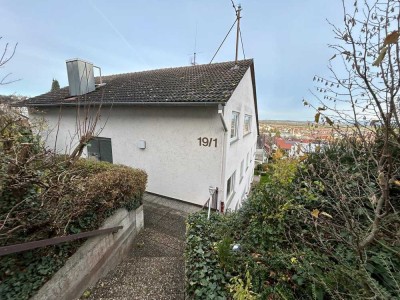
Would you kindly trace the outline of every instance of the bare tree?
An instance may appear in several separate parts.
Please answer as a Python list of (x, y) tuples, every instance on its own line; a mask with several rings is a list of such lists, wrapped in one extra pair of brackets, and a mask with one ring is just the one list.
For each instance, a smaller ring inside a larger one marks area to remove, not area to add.
[[(400, 217), (399, 213), (400, 169), (399, 95), (400, 83), (400, 0), (359, 0), (351, 1), (342, 0), (343, 14), (343, 25), (331, 24), (336, 42), (328, 46), (334, 51), (328, 66), (332, 76), (326, 77), (314, 76), (315, 91), (311, 91), (318, 100), (318, 105), (304, 99), (304, 104), (315, 109), (315, 126), (330, 126), (335, 139), (314, 161), (311, 156), (303, 177), (310, 190), (322, 196), (318, 207), (312, 211), (312, 216), (307, 216), (314, 228), (313, 238), (317, 247), (334, 260), (339, 267), (344, 277), (362, 282), (363, 289), (350, 295), (332, 285), (328, 286), (334, 298), (364, 298), (387, 299), (400, 294), (400, 267), (398, 263), (400, 240)], [(346, 251), (353, 253), (351, 257), (356, 261), (350, 268), (345, 256)]]
[[(358, 247), (360, 251), (374, 241), (380, 231), (384, 219), (392, 216), (397, 213), (393, 206), (390, 186), (395, 183), (399, 174), (399, 169), (393, 154), (394, 149), (398, 150), (400, 145), (399, 122), (400, 58), (399, 38), (400, 34), (400, 0), (373, 1), (371, 0), (355, 1), (350, 12), (347, 6), (349, 1), (342, 0), (344, 20), (343, 28), (331, 23), (338, 44), (329, 45), (335, 52), (329, 63), (329, 68), (332, 74), (331, 78), (313, 77), (317, 84), (315, 94), (320, 101), (321, 106), (315, 106), (304, 100), (304, 104), (311, 106), (317, 111), (315, 118), (316, 123), (325, 122), (333, 128), (337, 136), (348, 141), (348, 146), (360, 148), (361, 144), (365, 155), (374, 163), (375, 167), (366, 171), (365, 178), (366, 182), (373, 177), (379, 189), (375, 190), (373, 188), (360, 191), (360, 196), (364, 193), (371, 199), (373, 206), (373, 214), (368, 214), (370, 225), (367, 231), (362, 233), (358, 232)], [(340, 186), (341, 182), (336, 182), (335, 187)], [(379, 148), (375, 147), (379, 142)]]
[[(6, 64), (12, 59), (15, 54), (18, 43), (16, 43), (12, 46), (11, 47), (9, 43), (6, 43), (0, 58), (0, 68), (3, 68), (5, 64)], [(9, 73), (5, 75), (4, 75), (0, 81), (0, 85), (10, 84), (11, 83), (19, 80), (20, 79), (14, 80), (8, 80), (9, 76), (13, 73)], [(0, 41), (2, 38), (3, 37), (0, 37)]]
[[(99, 99), (90, 99), (87, 94), (81, 96), (77, 96), (76, 109), (76, 135), (78, 139), (78, 143), (70, 154), (69, 157), (70, 161), (72, 162), (79, 158), (82, 154), (89, 141), (100, 134), (106, 125), (108, 120), (109, 114), (112, 108), (111, 105), (102, 125), (99, 123), (102, 116), (102, 112), (104, 112), (103, 104), (104, 94), (104, 90), (103, 90)], [(81, 77), (81, 85), (84, 80), (88, 80)], [(60, 117), (62, 112), (60, 108)], [(87, 84), (84, 86), (88, 86)]]

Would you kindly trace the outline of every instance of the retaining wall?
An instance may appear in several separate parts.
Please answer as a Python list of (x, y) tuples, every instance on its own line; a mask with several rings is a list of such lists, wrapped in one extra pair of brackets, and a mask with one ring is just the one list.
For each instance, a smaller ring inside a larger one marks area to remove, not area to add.
[(100, 229), (120, 226), (124, 227), (117, 232), (98, 236), (90, 238), (68, 259), (66, 263), (30, 300), (69, 300), (79, 298), (88, 287), (94, 285), (99, 279), (103, 277), (126, 257), (134, 239), (138, 233), (144, 227), (143, 205), (129, 213), (126, 209), (120, 209), (115, 212), (114, 215), (108, 218)]

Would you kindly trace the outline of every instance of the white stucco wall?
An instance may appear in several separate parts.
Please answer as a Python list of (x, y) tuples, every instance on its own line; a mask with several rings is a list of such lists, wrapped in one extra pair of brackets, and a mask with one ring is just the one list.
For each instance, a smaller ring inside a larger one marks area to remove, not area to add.
[[(221, 180), (223, 126), (218, 114), (217, 106), (176, 107), (158, 106), (114, 106), (111, 111), (107, 108), (102, 111), (101, 127), (108, 117), (107, 124), (99, 135), (101, 137), (111, 138), (113, 157), (113, 162), (143, 169), (148, 173), (148, 191), (201, 205), (205, 203), (209, 196), (209, 185), (219, 187)], [(71, 137), (75, 137), (73, 144), (76, 144), (76, 108), (64, 106), (58, 132), (57, 151), (63, 153), (69, 153), (71, 148)], [(47, 121), (50, 132), (46, 143), (50, 148), (54, 148), (59, 114), (59, 108), (51, 108), (44, 111), (43, 115)], [(204, 137), (217, 139), (217, 147), (212, 143), (211, 147), (199, 146), (199, 137)], [(146, 149), (139, 149), (136, 144), (140, 140), (146, 140)]]
[[(254, 169), (255, 146), (257, 141), (257, 132), (256, 113), (255, 109), (251, 73), (250, 68), (245, 74), (231, 98), (228, 102), (224, 109), (224, 118), (229, 129), (226, 144), (226, 160), (224, 180), (224, 191), (223, 195), (226, 209), (234, 210), (236, 207), (240, 207), (243, 196), (249, 191), (251, 183), (253, 179)], [(230, 138), (231, 119), (233, 111), (239, 112), (238, 139), (232, 142)], [(227, 181), (236, 170), (234, 192), (230, 197), (226, 198), (226, 188)], [(251, 133), (244, 135), (244, 118), (245, 114), (252, 116), (251, 125)], [(241, 163), (244, 158), (244, 175), (241, 181), (240, 171)], [(246, 170), (246, 164), (247, 154), (249, 154), (249, 165)]]
[[(234, 209), (240, 205), (244, 195), (249, 191), (253, 176), (255, 152), (255, 146), (257, 139), (257, 129), (251, 73), (248, 69), (232, 96), (223, 109), (224, 119), (228, 128), (228, 132), (224, 132), (217, 106), (115, 106), (111, 109), (103, 108), (101, 120), (98, 127), (102, 127), (107, 122), (99, 137), (111, 138), (113, 157), (113, 162), (143, 169), (148, 173), (148, 182), (147, 191), (201, 205), (206, 202), (209, 196), (209, 186), (219, 187), (218, 200), (225, 202), (225, 209)], [(46, 145), (53, 149), (56, 144), (56, 151), (60, 153), (69, 153), (77, 143), (76, 126), (76, 107), (63, 107), (60, 120), (60, 108), (49, 108), (43, 109), (41, 114), (47, 121)], [(231, 143), (230, 134), (232, 111), (239, 112), (238, 140)], [(227, 199), (226, 195), (227, 181), (236, 170), (234, 193)], [(245, 114), (252, 115), (251, 132), (244, 136), (243, 131), (244, 118)], [(212, 142), (210, 147), (199, 145), (199, 137), (217, 139), (217, 146)], [(241, 161), (246, 159), (249, 153), (248, 169), (245, 168), (244, 178), (240, 179), (240, 169)], [(136, 143), (140, 140), (146, 140), (146, 149), (139, 149)], [(34, 117), (39, 113), (33, 113)]]

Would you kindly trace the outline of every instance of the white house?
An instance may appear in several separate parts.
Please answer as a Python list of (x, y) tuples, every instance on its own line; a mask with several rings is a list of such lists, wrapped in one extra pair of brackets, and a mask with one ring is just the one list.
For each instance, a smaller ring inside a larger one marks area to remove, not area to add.
[(148, 192), (165, 196), (200, 205), (204, 205), (210, 195), (209, 186), (219, 189), (213, 199), (216, 208), (234, 209), (239, 206), (249, 190), (253, 177), (254, 161), (258, 131), (257, 101), (253, 60), (248, 60), (154, 70), (98, 77), (93, 77), (93, 64), (79, 60), (71, 60), (67, 62), (69, 86), (56, 91), (31, 98), (25, 103), (33, 117), (43, 116), (48, 125), (46, 142), (48, 147), (55, 148), (57, 152), (68, 153), (74, 148), (79, 138), (78, 123), (82, 128), (83, 112), (90, 106), (93, 112), (100, 108), (101, 115), (97, 125), (98, 136), (91, 141), (83, 155), (143, 169), (148, 173)]
[(297, 158), (305, 155), (308, 154), (316, 152), (317, 149), (320, 148), (324, 147), (324, 144), (318, 143), (320, 144), (314, 143), (310, 143), (312, 142), (307, 143), (301, 142), (295, 142), (290, 149), (288, 155), (290, 157), (297, 157)]

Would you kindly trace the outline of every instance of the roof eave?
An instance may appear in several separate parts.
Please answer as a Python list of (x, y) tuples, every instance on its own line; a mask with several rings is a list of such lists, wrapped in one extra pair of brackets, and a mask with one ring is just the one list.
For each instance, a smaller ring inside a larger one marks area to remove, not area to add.
[(258, 137), (260, 135), (259, 128), (259, 121), (258, 114), (257, 99), (256, 86), (255, 77), (254, 64), (254, 60), (253, 60), (250, 66), (251, 72), (252, 81), (253, 89), (253, 93), (255, 109), (256, 117), (257, 129), (257, 133)]
[(220, 101), (218, 102), (214, 101), (210, 102), (204, 101), (205, 102), (200, 101), (196, 102), (92, 102), (82, 103), (84, 102), (76, 103), (31, 103), (27, 104), (27, 103), (15, 105), (17, 107), (47, 107), (70, 106), (80, 106), (91, 105), (112, 106), (117, 106), (121, 105), (126, 106), (212, 106), (222, 104), (220, 105), (224, 105), (227, 103), (224, 101)]

